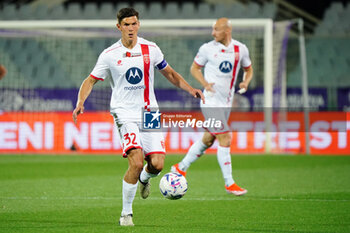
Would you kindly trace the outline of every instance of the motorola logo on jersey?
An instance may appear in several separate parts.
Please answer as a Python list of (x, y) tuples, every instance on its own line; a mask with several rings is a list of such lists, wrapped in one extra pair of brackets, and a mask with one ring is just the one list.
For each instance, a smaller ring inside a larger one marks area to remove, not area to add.
[(223, 61), (220, 65), (219, 67), (220, 71), (224, 73), (228, 73), (232, 71), (232, 64), (228, 61)]
[(143, 78), (143, 74), (141, 70), (142, 69), (140, 69), (136, 67), (132, 67), (128, 69), (126, 73), (126, 79), (130, 84), (134, 84), (134, 85), (139, 83), (142, 79)]

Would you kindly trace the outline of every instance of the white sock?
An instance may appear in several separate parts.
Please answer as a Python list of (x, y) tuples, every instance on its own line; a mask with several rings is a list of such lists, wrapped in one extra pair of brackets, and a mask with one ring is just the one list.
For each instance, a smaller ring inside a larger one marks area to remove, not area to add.
[(123, 180), (123, 207), (121, 215), (123, 216), (126, 215), (131, 214), (133, 213), (132, 208), (132, 204), (137, 190), (137, 186), (138, 182), (135, 184), (131, 184), (124, 181), (124, 178)]
[(158, 176), (159, 172), (158, 174), (153, 174), (146, 171), (146, 169), (147, 163), (143, 168), (143, 169), (140, 175), (140, 181), (143, 183), (148, 183), (149, 179), (154, 177)]
[(191, 164), (201, 157), (204, 152), (208, 147), (201, 141), (203, 140), (198, 140), (192, 145), (186, 155), (183, 159), (179, 164), (179, 168), (183, 171), (185, 171), (189, 168)]
[(220, 165), (224, 180), (225, 180), (225, 185), (228, 186), (229, 186), (235, 183), (234, 182), (232, 175), (231, 157), (230, 152), (230, 147), (224, 147), (218, 146), (217, 153), (217, 157), (219, 165)]

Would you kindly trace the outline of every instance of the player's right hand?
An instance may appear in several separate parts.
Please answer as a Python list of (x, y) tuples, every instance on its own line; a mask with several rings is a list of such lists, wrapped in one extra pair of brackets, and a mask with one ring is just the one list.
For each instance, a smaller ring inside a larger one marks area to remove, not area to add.
[(209, 92), (215, 93), (215, 89), (213, 87), (215, 83), (208, 83), (208, 84), (204, 86), (204, 89)]
[(77, 117), (79, 114), (83, 114), (84, 108), (84, 106), (82, 105), (76, 105), (78, 106), (74, 109), (72, 117), (73, 117), (73, 120), (76, 125), (77, 123)]
[(202, 101), (204, 105), (205, 103), (205, 98), (201, 90), (197, 89), (192, 89), (190, 92), (190, 94), (196, 98), (200, 98)]

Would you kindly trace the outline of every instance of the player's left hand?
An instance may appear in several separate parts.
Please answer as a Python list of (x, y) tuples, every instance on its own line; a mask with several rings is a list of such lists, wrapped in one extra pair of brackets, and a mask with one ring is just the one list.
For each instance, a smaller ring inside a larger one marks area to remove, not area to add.
[(197, 89), (192, 89), (190, 93), (190, 94), (196, 98), (201, 98), (201, 99), (204, 105), (205, 103), (205, 98), (201, 90)]
[(243, 81), (243, 83), (242, 81), (239, 85), (240, 89), (236, 92), (242, 95), (243, 94), (247, 91), (248, 85), (247, 83)]
[(248, 88), (248, 83), (247, 85), (244, 81), (240, 83), (239, 86), (240, 89), (244, 89), (243, 88), (247, 90)]
[(84, 110), (84, 106), (82, 105), (77, 105), (73, 112), (72, 116), (73, 118), (74, 123), (77, 124), (77, 117), (79, 114), (83, 114)]

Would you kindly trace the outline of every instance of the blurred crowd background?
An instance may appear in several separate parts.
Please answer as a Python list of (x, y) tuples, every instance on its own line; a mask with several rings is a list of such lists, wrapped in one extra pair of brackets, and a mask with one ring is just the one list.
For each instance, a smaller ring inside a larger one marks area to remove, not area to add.
[[(239, 19), (250, 18), (270, 18), (276, 21), (303, 18), (306, 41), (306, 49), (309, 87), (317, 89), (315, 98), (309, 98), (322, 110), (350, 110), (350, 3), (346, 1), (319, 1), (315, 2), (297, 0), (293, 1), (279, 0), (241, 0), (231, 1), (227, 0), (163, 1), (117, 1), (39, 0), (33, 1), (29, 0), (17, 1), (12, 0), (0, 2), (0, 20), (6, 23), (7, 20), (49, 20), (72, 19), (115, 19), (115, 15), (118, 9), (128, 6), (134, 6), (140, 13), (141, 19), (214, 19), (222, 16)], [(115, 38), (100, 39), (90, 40), (88, 46), (91, 51), (80, 56), (91, 56), (92, 60), (79, 59), (79, 54), (75, 55), (76, 68), (72, 70), (64, 69), (72, 60), (64, 59), (65, 54), (59, 54), (48, 46), (43, 46), (34, 40), (15, 38), (0, 37), (0, 63), (7, 65), (9, 72), (7, 78), (2, 81), (0, 88), (18, 88), (21, 84), (25, 88), (78, 88), (81, 81), (91, 70), (98, 55), (102, 49), (115, 42)], [(301, 88), (301, 69), (299, 59), (299, 44), (296, 31), (293, 26), (289, 39), (286, 58), (287, 88)], [(171, 48), (171, 45), (159, 42), (162, 49), (169, 58), (172, 65), (185, 75), (189, 75), (189, 67), (196, 52), (201, 43), (212, 38), (208, 35), (204, 40), (192, 41), (187, 53), (172, 57), (168, 54), (176, 54), (176, 48)], [(157, 82), (155, 87), (159, 91), (173, 87), (166, 82)], [(31, 82), (24, 82), (29, 77), (36, 77)], [(73, 50), (69, 46), (76, 46), (70, 43), (65, 50)], [(259, 87), (259, 83), (253, 83), (252, 88)], [(191, 84), (198, 86), (198, 84), (190, 80)], [(73, 74), (75, 79), (69, 78)], [(46, 81), (49, 76), (51, 81)], [(294, 101), (291, 96), (290, 101)], [(314, 94), (311, 90), (310, 95)]]

